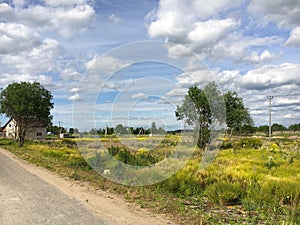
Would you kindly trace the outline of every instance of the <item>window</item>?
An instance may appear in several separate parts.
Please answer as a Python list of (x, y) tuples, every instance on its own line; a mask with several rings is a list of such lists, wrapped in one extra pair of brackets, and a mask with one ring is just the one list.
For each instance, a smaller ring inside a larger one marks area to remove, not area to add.
[(42, 135), (42, 132), (37, 132), (36, 136), (39, 137), (43, 136)]

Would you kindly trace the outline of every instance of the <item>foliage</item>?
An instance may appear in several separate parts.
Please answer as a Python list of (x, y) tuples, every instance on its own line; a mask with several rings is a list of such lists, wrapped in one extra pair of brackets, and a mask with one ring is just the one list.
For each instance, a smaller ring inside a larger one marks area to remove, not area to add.
[(52, 123), (50, 124), (49, 124), (47, 128), (47, 132), (51, 132), (52, 134), (57, 135), (60, 133), (66, 133), (66, 132), (65, 128), (57, 126), (58, 125), (53, 125)]
[(284, 126), (280, 124), (276, 123), (275, 122), (272, 126), (272, 131), (284, 131), (288, 129)]
[(50, 111), (53, 107), (52, 98), (53, 98), (50, 91), (46, 90), (43, 86), (36, 82), (32, 83), (28, 82), (22, 82), (18, 83), (14, 83), (9, 85), (1, 92), (0, 97), (0, 113), (5, 114), (7, 117), (12, 118), (16, 121), (18, 129), (18, 134), (19, 146), (23, 146), (25, 138), (26, 132), (30, 129), (30, 125), (37, 122), (41, 123), (46, 126), (51, 123), (52, 116), (50, 115)]
[(269, 131), (269, 126), (265, 125), (261, 125), (263, 126), (259, 126), (257, 129), (258, 132), (268, 133)]
[(223, 182), (218, 182), (208, 186), (205, 190), (205, 195), (207, 195), (211, 201), (212, 201), (217, 204), (224, 205), (231, 205), (240, 204), (243, 196), (244, 195), (244, 191), (241, 186), (241, 185), (237, 183)]
[(244, 138), (240, 140), (239, 141), (234, 143), (234, 148), (238, 149), (239, 148), (252, 148), (257, 149), (261, 147), (263, 143), (262, 144), (262, 140), (258, 138)]
[(237, 96), (239, 95), (235, 92), (228, 92), (223, 95), (226, 106), (226, 119), (228, 128), (231, 130), (231, 135), (233, 131), (241, 132), (243, 128), (248, 128), (244, 126), (252, 126), (253, 124), (253, 120), (250, 115), (249, 111), (244, 105), (243, 99)]
[(213, 82), (205, 86), (203, 90), (195, 86), (189, 88), (188, 92), (185, 96), (185, 98), (181, 106), (177, 106), (177, 109), (175, 113), (178, 120), (186, 120), (187, 125), (194, 125), (198, 130), (199, 134), (198, 141), (198, 145), (200, 148), (204, 148), (208, 142), (210, 137), (210, 132), (212, 129), (213, 123), (217, 121), (222, 122), (222, 114), (224, 114), (222, 110), (224, 108), (222, 104), (222, 97), (220, 92), (217, 88), (216, 84)]
[[(257, 146), (258, 138), (248, 139), (232, 140), (232, 144), (236, 146), (235, 151), (231, 149), (220, 151), (213, 163), (204, 170), (199, 169), (201, 154), (197, 154), (179, 171), (168, 179), (156, 185), (145, 187), (128, 187), (116, 184), (105, 179), (93, 171), (80, 154), (79, 149), (67, 147), (68, 143), (61, 140), (43, 142), (27, 142), (23, 148), (15, 148), (14, 142), (0, 139), (0, 145), (5, 147), (27, 160), (78, 180), (91, 181), (102, 188), (124, 194), (127, 200), (137, 202), (143, 207), (150, 207), (159, 212), (172, 213), (178, 220), (184, 218), (180, 224), (299, 224), (300, 204), (299, 200), (300, 186), (300, 159), (299, 142), (286, 139), (279, 139), (272, 143), (262, 142), (262, 146), (257, 149), (248, 146)], [(116, 138), (106, 138), (105, 143), (109, 147), (109, 154), (127, 161), (136, 165), (148, 165), (152, 159), (148, 156), (155, 156), (157, 161), (163, 160), (172, 147), (167, 141), (156, 149), (141, 147), (135, 152), (120, 145)], [(101, 169), (106, 169), (105, 165), (101, 158), (105, 156), (106, 152), (101, 152), (101, 157), (89, 158), (91, 164), (96, 165), (98, 159)], [(179, 136), (169, 136), (167, 140), (177, 140)], [(151, 138), (145, 137), (146, 141), (151, 142)], [(289, 162), (292, 156), (294, 161)]]
[(300, 129), (300, 123), (298, 124), (294, 124), (289, 126), (288, 129), (288, 130), (295, 131), (299, 131)]

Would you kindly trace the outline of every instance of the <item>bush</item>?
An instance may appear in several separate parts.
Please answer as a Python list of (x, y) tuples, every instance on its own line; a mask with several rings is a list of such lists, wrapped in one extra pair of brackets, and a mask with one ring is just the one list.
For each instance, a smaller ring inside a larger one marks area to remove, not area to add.
[(226, 150), (224, 149), (229, 149), (233, 148), (233, 143), (230, 141), (223, 141), (221, 147), (221, 149)]
[(63, 139), (61, 143), (65, 145), (69, 148), (76, 148), (77, 146), (77, 142), (75, 140), (69, 139)]
[(299, 182), (286, 180), (282, 179), (269, 179), (264, 182), (262, 186), (261, 193), (261, 200), (276, 206), (285, 205), (291, 205), (299, 201), (300, 195)]
[(46, 157), (53, 158), (63, 158), (65, 157), (65, 153), (63, 151), (57, 150), (52, 150), (44, 149), (46, 150), (42, 150), (41, 153), (43, 155)]
[(240, 184), (236, 183), (222, 182), (218, 182), (209, 186), (205, 189), (204, 194), (213, 202), (217, 204), (224, 205), (229, 205), (240, 204), (242, 198), (245, 193)]
[(262, 145), (263, 144), (261, 139), (257, 138), (244, 138), (240, 140), (234, 144), (234, 147), (238, 149), (239, 148), (252, 148), (257, 149), (261, 147)]

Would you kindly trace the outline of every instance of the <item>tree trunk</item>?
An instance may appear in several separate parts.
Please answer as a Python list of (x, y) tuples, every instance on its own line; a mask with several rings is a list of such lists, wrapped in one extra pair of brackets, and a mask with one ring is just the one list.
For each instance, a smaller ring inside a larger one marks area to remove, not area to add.
[(23, 147), (25, 141), (26, 129), (25, 129), (21, 127), (19, 127), (19, 133), (18, 131), (19, 135), (18, 140), (18, 145), (19, 147)]

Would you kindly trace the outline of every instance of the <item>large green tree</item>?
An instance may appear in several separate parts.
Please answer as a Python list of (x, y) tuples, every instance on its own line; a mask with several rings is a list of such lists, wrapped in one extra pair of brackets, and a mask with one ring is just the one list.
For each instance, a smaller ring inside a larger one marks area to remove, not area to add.
[(235, 92), (225, 92), (227, 93), (223, 94), (225, 103), (226, 105), (226, 118), (227, 126), (229, 129), (230, 136), (232, 135), (234, 131), (237, 132), (241, 132), (243, 127), (248, 126), (253, 126), (253, 120), (250, 114), (248, 109), (245, 106), (242, 98), (238, 96), (239, 95)]
[(192, 125), (197, 125), (199, 130), (198, 145), (202, 149), (208, 142), (213, 129), (218, 126), (215, 124), (227, 124), (231, 134), (234, 131), (241, 131), (244, 126), (253, 126), (253, 121), (248, 110), (245, 106), (242, 98), (235, 92), (228, 92), (222, 95), (215, 83), (211, 82), (202, 89), (196, 86), (190, 87), (181, 106), (177, 106), (177, 109), (175, 113), (178, 120), (182, 120), (185, 119), (187, 124)]
[(50, 112), (54, 105), (52, 101), (53, 97), (50, 91), (46, 90), (40, 83), (36, 82), (31, 83), (29, 82), (22, 82), (18, 83), (13, 83), (7, 86), (0, 94), (0, 113), (5, 115), (10, 118), (12, 118), (16, 121), (18, 134), (18, 140), (19, 146), (23, 146), (26, 134), (26, 133), (30, 128), (32, 124), (36, 123), (40, 123), (47, 127), (51, 123), (52, 117)]
[(197, 145), (201, 148), (205, 147), (209, 140), (211, 132), (216, 123), (214, 122), (224, 122), (225, 116), (222, 114), (225, 114), (224, 109), (225, 108), (224, 103), (222, 96), (215, 83), (211, 82), (206, 86), (202, 89), (196, 86), (190, 87), (181, 106), (177, 106), (177, 109), (175, 113), (178, 120), (184, 120), (189, 125), (194, 125), (196, 129), (199, 133)]

